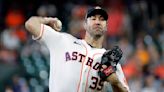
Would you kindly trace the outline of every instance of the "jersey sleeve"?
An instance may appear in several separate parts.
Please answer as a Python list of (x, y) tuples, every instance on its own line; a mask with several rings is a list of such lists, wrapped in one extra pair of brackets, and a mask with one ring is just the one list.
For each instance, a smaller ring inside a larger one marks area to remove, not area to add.
[(35, 40), (39, 41), (39, 42), (44, 44), (48, 46), (47, 47), (53, 46), (51, 45), (54, 44), (55, 44), (56, 47), (58, 45), (60, 44), (56, 44), (54, 43), (59, 43), (62, 37), (60, 36), (62, 36), (61, 33), (56, 31), (49, 26), (47, 25), (41, 24), (40, 28), (41, 26), (40, 34), (36, 37), (32, 36), (32, 39)]
[(117, 74), (119, 80), (120, 80), (124, 87), (125, 87), (129, 90), (127, 91), (130, 92), (130, 90), (127, 82), (122, 69), (121, 65), (118, 63), (117, 66), (116, 74)]

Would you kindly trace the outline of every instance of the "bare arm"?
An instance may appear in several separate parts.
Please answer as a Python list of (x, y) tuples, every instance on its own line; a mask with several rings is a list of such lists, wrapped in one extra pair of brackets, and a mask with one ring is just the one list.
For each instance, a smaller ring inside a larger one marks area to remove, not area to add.
[(123, 86), (123, 85), (119, 80), (116, 74), (117, 73), (112, 73), (109, 77), (108, 75), (107, 81), (110, 82), (113, 90), (113, 92), (129, 92), (127, 88)]
[(34, 16), (30, 18), (26, 21), (25, 26), (25, 28), (33, 35), (37, 37), (38, 36), (40, 35), (41, 25), (42, 24), (48, 25), (57, 31), (60, 31), (62, 26), (61, 22), (59, 22), (61, 21), (56, 18), (46, 17), (46, 18)]

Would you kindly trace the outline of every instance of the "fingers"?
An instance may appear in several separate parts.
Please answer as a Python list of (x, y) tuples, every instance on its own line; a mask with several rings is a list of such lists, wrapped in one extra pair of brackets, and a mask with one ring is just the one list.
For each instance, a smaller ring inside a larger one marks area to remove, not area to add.
[(57, 18), (49, 17), (45, 17), (44, 19), (48, 22), (46, 23), (54, 22), (58, 19)]
[(112, 56), (113, 56), (115, 60), (117, 60), (121, 58), (123, 53), (121, 49), (117, 46), (114, 46), (113, 50), (112, 48)]
[(53, 28), (57, 31), (61, 31), (62, 27), (62, 23), (58, 18), (54, 18), (55, 20), (53, 26)]
[(51, 17), (46, 17), (45, 20), (46, 20), (48, 25), (52, 27), (53, 29), (57, 31), (61, 31), (62, 27), (62, 23), (56, 16), (55, 18)]

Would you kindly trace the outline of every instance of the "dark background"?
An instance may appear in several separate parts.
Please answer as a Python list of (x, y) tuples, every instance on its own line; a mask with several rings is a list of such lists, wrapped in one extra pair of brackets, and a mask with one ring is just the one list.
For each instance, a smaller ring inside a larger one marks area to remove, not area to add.
[[(49, 54), (47, 48), (41, 46), (36, 42), (31, 39), (31, 35), (27, 32), (24, 26), (25, 21), (32, 16), (41, 16), (58, 17), (62, 21), (63, 25), (62, 31), (69, 33), (78, 38), (83, 38), (85, 31), (82, 25), (84, 17), (86, 12), (89, 7), (97, 5), (101, 6), (107, 10), (109, 14), (108, 26), (107, 37), (104, 43), (104, 47), (108, 49), (115, 45), (118, 45), (122, 48), (124, 55), (121, 61), (122, 67), (126, 77), (128, 81), (129, 86), (132, 92), (164, 92), (164, 51), (164, 6), (161, 0), (59, 0), (4, 0), (0, 0), (0, 66), (0, 92), (48, 92), (48, 85), (49, 63)], [(112, 90), (109, 87), (109, 92)]]

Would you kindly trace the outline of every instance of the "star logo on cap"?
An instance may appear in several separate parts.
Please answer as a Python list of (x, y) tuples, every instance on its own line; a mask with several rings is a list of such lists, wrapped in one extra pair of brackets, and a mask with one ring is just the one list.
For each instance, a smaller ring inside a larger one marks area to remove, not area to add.
[(101, 9), (101, 7), (100, 6), (96, 6), (95, 9)]

